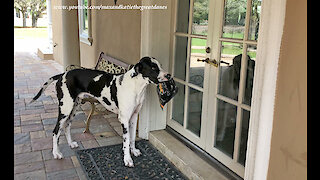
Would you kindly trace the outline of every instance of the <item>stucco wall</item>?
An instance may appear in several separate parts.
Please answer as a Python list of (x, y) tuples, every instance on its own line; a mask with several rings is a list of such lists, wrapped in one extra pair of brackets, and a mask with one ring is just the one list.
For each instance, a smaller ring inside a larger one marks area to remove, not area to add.
[[(92, 10), (92, 32), (93, 42), (92, 46), (86, 44), (80, 41), (80, 58), (81, 66), (91, 68), (95, 66), (99, 53), (102, 51), (127, 63), (134, 64), (138, 62), (140, 57), (141, 31), (141, 10)], [(53, 39), (53, 43), (58, 45), (53, 48), (54, 59), (62, 65), (62, 54), (63, 50), (62, 35), (62, 10), (56, 9), (53, 8), (56, 4), (57, 6), (61, 5), (61, 1), (52, 1), (52, 23)], [(114, 0), (92, 0), (92, 5), (114, 5)], [(129, 4), (134, 5), (141, 5), (141, 1), (123, 0), (118, 0), (117, 5), (121, 4), (125, 5)]]
[(285, 22), (281, 46), (278, 70), (278, 74), (276, 94), (274, 117), (270, 156), (268, 175), (268, 180), (284, 180), (282, 179), (299, 180), (306, 179), (307, 175), (307, 1), (299, 0), (293, 0), (291, 1), (287, 1), (286, 10)]
[[(141, 22), (141, 14), (140, 10), (92, 10), (92, 29), (93, 45), (89, 46), (86, 44), (80, 42), (81, 65), (85, 67), (93, 67), (97, 60), (98, 54), (102, 51), (110, 55), (127, 63), (134, 64), (138, 62), (140, 58)], [(91, 5), (114, 5), (114, 1), (112, 0), (107, 1), (105, 0), (94, 0)], [(141, 1), (123, 0), (118, 0), (117, 5), (121, 4), (125, 5), (129, 4), (134, 5), (134, 4), (141, 5)]]

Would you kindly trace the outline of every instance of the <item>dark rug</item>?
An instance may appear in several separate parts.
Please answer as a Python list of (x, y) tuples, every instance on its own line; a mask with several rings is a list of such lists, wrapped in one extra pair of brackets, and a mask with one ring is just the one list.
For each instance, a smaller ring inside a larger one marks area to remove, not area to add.
[(134, 164), (134, 168), (124, 167), (123, 157), (122, 144), (100, 147), (89, 149), (80, 150), (76, 151), (77, 156), (80, 162), (82, 168), (86, 174), (88, 179), (97, 180), (106, 179), (115, 180), (132, 179), (136, 180), (141, 179), (167, 179), (167, 180), (171, 179), (178, 180), (187, 179), (183, 174), (156, 149), (146, 140), (136, 141), (136, 148), (140, 149), (142, 154), (138, 158), (131, 154)]

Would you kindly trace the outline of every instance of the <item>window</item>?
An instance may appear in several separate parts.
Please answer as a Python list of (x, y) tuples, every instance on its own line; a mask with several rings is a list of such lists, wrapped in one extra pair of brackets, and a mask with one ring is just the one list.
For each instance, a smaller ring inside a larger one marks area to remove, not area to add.
[(78, 11), (79, 15), (79, 31), (80, 41), (87, 44), (91, 46), (93, 41), (92, 37), (91, 28), (91, 12), (89, 8), (88, 8), (91, 4), (91, 0), (79, 0), (78, 2), (80, 7)]

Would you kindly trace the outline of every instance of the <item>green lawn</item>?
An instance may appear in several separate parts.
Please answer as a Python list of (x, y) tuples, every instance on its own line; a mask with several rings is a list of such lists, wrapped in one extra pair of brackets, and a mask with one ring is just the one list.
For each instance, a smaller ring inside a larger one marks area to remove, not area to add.
[(47, 28), (19, 28), (15, 27), (14, 30), (14, 38), (17, 39), (34, 38), (46, 38), (48, 37)]
[[(222, 51), (223, 54), (237, 55), (242, 53), (242, 48), (238, 46), (239, 44), (237, 43), (223, 42), (223, 45), (224, 47)], [(192, 38), (191, 46), (202, 46), (206, 47), (207, 40), (206, 39)], [(241, 39), (243, 38), (243, 34), (239, 33), (229, 34), (225, 33), (223, 36), (223, 37), (228, 38), (237, 38)], [(199, 53), (206, 54), (205, 49), (191, 49), (191, 53)], [(251, 58), (255, 58), (256, 57), (256, 53), (254, 52), (248, 52), (248, 54)]]

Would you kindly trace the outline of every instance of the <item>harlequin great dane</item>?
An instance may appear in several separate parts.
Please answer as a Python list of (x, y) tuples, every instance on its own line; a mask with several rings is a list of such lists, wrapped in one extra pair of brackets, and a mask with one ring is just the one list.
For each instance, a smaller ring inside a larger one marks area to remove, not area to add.
[(123, 74), (112, 74), (97, 70), (85, 69), (76, 69), (51, 77), (43, 86), (30, 103), (38, 99), (45, 90), (52, 82), (56, 81), (56, 89), (59, 106), (59, 111), (57, 123), (53, 131), (53, 150), (52, 152), (55, 159), (61, 159), (63, 156), (59, 149), (58, 145), (59, 137), (63, 128), (64, 128), (68, 144), (72, 148), (78, 147), (77, 142), (73, 141), (70, 134), (71, 120), (84, 95), (92, 97), (96, 99), (108, 110), (117, 114), (123, 129), (123, 142), (124, 162), (125, 166), (133, 167), (134, 165), (130, 153), (136, 156), (142, 155), (139, 149), (135, 148), (136, 127), (138, 111), (140, 111), (145, 95), (145, 90), (148, 84), (157, 84), (161, 82), (167, 81), (170, 75), (162, 69), (159, 63), (155, 58), (148, 57), (144, 57), (131, 69)]

